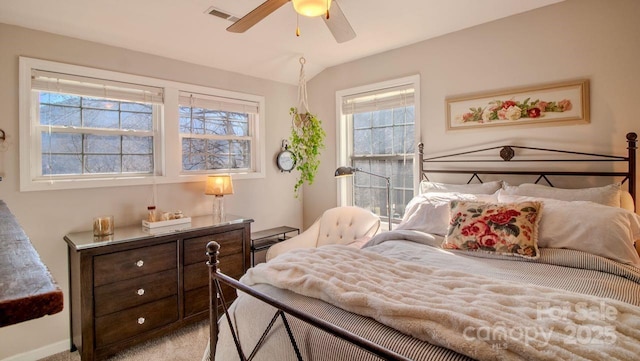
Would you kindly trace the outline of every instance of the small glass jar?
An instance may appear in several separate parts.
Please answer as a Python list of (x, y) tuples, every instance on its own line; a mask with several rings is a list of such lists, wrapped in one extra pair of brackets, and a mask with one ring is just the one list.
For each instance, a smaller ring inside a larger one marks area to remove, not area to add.
[(148, 211), (147, 221), (150, 222), (156, 222), (156, 207), (154, 206), (149, 206), (147, 207)]
[(99, 236), (99, 237), (111, 235), (114, 233), (114, 216), (102, 216), (94, 218), (93, 225), (93, 232), (94, 236)]

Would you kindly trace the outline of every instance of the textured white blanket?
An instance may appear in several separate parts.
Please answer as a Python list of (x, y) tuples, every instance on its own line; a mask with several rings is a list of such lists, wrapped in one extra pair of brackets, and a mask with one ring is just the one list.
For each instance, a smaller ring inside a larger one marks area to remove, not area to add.
[(322, 300), (348, 311), (364, 315), (419, 339), (445, 347), (479, 360), (634, 360), (640, 355), (640, 308), (623, 302), (534, 285), (509, 282), (457, 271), (447, 270), (389, 258), (364, 250), (359, 250), (344, 246), (328, 246), (315, 249), (294, 250), (249, 270), (241, 281), (249, 285), (264, 283)]

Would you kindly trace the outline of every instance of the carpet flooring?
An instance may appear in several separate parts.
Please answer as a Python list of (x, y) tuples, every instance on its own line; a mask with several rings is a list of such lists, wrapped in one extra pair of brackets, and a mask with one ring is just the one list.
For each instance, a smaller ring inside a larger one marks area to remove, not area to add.
[[(123, 351), (107, 359), (109, 361), (144, 361), (155, 360), (198, 361), (202, 360), (207, 344), (209, 337), (208, 321), (203, 321), (185, 327), (162, 337), (151, 340)], [(77, 351), (73, 352), (63, 352), (42, 359), (39, 361), (80, 361), (80, 357)]]

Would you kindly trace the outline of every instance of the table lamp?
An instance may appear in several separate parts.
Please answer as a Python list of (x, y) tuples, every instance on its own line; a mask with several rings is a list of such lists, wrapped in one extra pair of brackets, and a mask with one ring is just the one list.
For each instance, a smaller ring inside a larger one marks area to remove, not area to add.
[(205, 195), (214, 195), (213, 208), (213, 215), (215, 220), (223, 221), (225, 219), (224, 204), (223, 196), (233, 194), (233, 187), (232, 180), (230, 175), (208, 175), (205, 186)]

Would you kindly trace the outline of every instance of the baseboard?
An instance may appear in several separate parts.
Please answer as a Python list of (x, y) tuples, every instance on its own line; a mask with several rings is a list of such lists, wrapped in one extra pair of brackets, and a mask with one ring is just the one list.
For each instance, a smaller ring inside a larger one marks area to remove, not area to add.
[(60, 341), (37, 349), (31, 350), (27, 352), (11, 356), (0, 361), (34, 361), (62, 352), (70, 350), (70, 340), (68, 339), (66, 340)]

